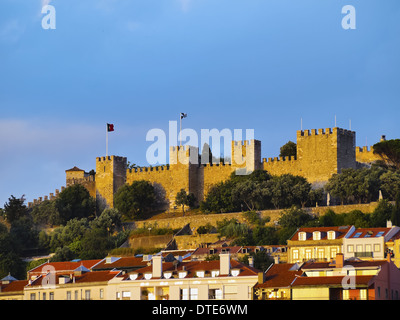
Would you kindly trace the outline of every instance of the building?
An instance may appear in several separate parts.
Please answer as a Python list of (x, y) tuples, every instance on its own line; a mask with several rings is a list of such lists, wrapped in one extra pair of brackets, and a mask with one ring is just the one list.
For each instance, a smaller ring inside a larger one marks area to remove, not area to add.
[(392, 242), (388, 243), (393, 237), (399, 233), (400, 229), (399, 227), (393, 226), (394, 227), (380, 228), (357, 228), (349, 236), (344, 238), (343, 243), (343, 251), (345, 259), (353, 257), (364, 259), (369, 259), (380, 260), (385, 259), (387, 254), (394, 256)]
[[(165, 209), (173, 208), (176, 195), (182, 188), (189, 193), (193, 193), (198, 201), (203, 200), (212, 186), (219, 182), (229, 179), (232, 173), (239, 171), (246, 174), (258, 169), (265, 170), (274, 175), (290, 174), (304, 176), (310, 183), (317, 183), (326, 182), (334, 173), (340, 173), (343, 168), (356, 168), (365, 163), (369, 164), (377, 159), (373, 152), (355, 147), (355, 132), (335, 127), (335, 128), (304, 130), (297, 131), (297, 151), (295, 157), (284, 158), (261, 158), (261, 141), (257, 140), (243, 141), (231, 141), (231, 162), (210, 163), (209, 158), (201, 156), (197, 147), (189, 146), (172, 146), (169, 150), (169, 165), (141, 168), (127, 168), (127, 158), (118, 156), (96, 157), (95, 175), (92, 175), (77, 167), (66, 170), (66, 187), (75, 184), (82, 184), (96, 200), (99, 208), (113, 207), (114, 195), (119, 187), (137, 180), (146, 180), (152, 183), (155, 188), (159, 198), (159, 206)], [(41, 202), (41, 198), (27, 205), (31, 207)]]
[(287, 241), (288, 251), (288, 263), (295, 263), (304, 262), (312, 259), (320, 261), (329, 261), (335, 258), (337, 253), (343, 253), (343, 242), (345, 238), (349, 236), (354, 232), (355, 228), (354, 226), (340, 226), (338, 227), (319, 227), (299, 228), (291, 238)]
[(256, 284), (254, 288), (254, 300), (291, 300), (291, 286), (294, 280), (303, 273), (301, 269), (302, 264), (292, 263), (277, 263), (271, 265), (269, 269), (265, 272), (264, 276), (261, 281)]
[(400, 288), (400, 271), (391, 260), (389, 255), (386, 260), (373, 260), (369, 261), (356, 258), (352, 258), (345, 260), (343, 254), (338, 253), (333, 261), (327, 262), (310, 262), (279, 264), (275, 264), (268, 269), (258, 283), (254, 286), (254, 298), (261, 300), (281, 299), (302, 300), (398, 300)]
[(220, 254), (220, 260), (206, 261), (189, 261), (163, 262), (161, 255), (153, 256), (151, 265), (131, 272), (122, 277), (115, 278), (109, 282), (109, 294), (123, 300), (222, 300), (250, 300), (252, 297), (252, 288), (257, 282), (260, 271), (254, 268), (230, 259), (230, 253), (225, 254)]

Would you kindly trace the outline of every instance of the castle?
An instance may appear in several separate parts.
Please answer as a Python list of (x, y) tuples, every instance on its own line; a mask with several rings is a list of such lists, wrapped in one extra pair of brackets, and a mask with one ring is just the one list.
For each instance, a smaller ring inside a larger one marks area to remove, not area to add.
[[(170, 147), (169, 154), (169, 165), (162, 166), (127, 169), (127, 157), (112, 156), (96, 158), (96, 172), (94, 176), (76, 167), (66, 170), (66, 187), (79, 183), (83, 185), (96, 200), (100, 208), (113, 207), (114, 195), (120, 187), (138, 180), (146, 180), (152, 183), (159, 198), (163, 199), (162, 206), (166, 209), (173, 207), (176, 195), (181, 189), (185, 189), (187, 193), (193, 193), (198, 201), (203, 200), (212, 186), (217, 183), (228, 179), (233, 171), (244, 170), (251, 172), (258, 169), (266, 170), (273, 175), (291, 174), (302, 176), (315, 185), (324, 184), (334, 173), (340, 173), (343, 168), (358, 168), (379, 159), (372, 149), (355, 147), (355, 132), (341, 128), (336, 127), (324, 129), (301, 130), (297, 131), (297, 153), (295, 157), (290, 157), (261, 159), (261, 141), (257, 140), (243, 141), (232, 141), (231, 156), (231, 163), (221, 162), (217, 164), (210, 163), (200, 164), (192, 159), (199, 159), (199, 151), (197, 147), (187, 146), (178, 146)], [(40, 203), (40, 199), (34, 203)]]

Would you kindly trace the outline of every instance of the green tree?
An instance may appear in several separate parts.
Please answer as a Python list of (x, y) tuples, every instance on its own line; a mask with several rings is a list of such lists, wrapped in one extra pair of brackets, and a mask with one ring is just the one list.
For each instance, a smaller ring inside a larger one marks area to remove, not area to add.
[(196, 201), (195, 197), (193, 193), (190, 193), (188, 194), (185, 189), (181, 189), (177, 194), (175, 200), (175, 204), (178, 206), (182, 206), (182, 210), (183, 214), (185, 211), (184, 209), (185, 205), (191, 208), (194, 207), (195, 201)]
[(381, 184), (381, 188), (384, 195), (384, 197), (389, 197), (389, 199), (394, 200), (396, 199), (396, 195), (400, 193), (400, 171), (387, 170), (387, 171), (380, 176)]
[(75, 184), (64, 189), (55, 200), (56, 201), (55, 206), (59, 213), (61, 222), (65, 223), (71, 219), (76, 218), (80, 219), (89, 217), (94, 216), (95, 212), (95, 201), (90, 195), (87, 189), (83, 186), (79, 184)]
[(398, 171), (400, 168), (400, 139), (391, 139), (393, 140), (388, 140), (382, 141), (373, 145), (373, 152), (381, 157), (384, 162), (388, 167), (392, 167), (397, 169)]
[(92, 229), (85, 233), (85, 234), (81, 241), (82, 250), (79, 258), (86, 260), (91, 259), (97, 259), (102, 258), (107, 255), (107, 252), (113, 247), (112, 242), (110, 238), (107, 233), (107, 231), (102, 229), (96, 228), (97, 229)]
[(24, 195), (20, 198), (15, 198), (12, 194), (11, 197), (8, 199), (9, 201), (5, 203), (4, 208), (4, 214), (6, 221), (10, 222), (11, 223), (23, 217), (28, 214), (27, 208), (24, 203), (25, 201)]
[(34, 207), (31, 213), (33, 220), (35, 224), (44, 224), (52, 226), (61, 224), (63, 222), (60, 217), (60, 215), (56, 207), (56, 201), (54, 200), (46, 200)]
[(121, 225), (122, 221), (121, 223), (122, 216), (117, 209), (111, 208), (108, 208), (104, 209), (100, 216), (94, 219), (90, 224), (91, 228), (99, 228), (107, 231), (109, 235), (113, 234)]
[(384, 200), (379, 201), (378, 205), (375, 209), (371, 215), (371, 226), (374, 227), (386, 227), (386, 225), (387, 221), (391, 219), (393, 211), (393, 205), (386, 199), (382, 199)]
[(287, 143), (280, 148), (280, 157), (295, 157), (297, 154), (297, 147), (296, 143), (292, 142), (293, 141), (288, 141)]
[(139, 217), (150, 210), (155, 202), (155, 195), (154, 188), (151, 183), (145, 180), (134, 181), (131, 185), (125, 185), (118, 189), (114, 197), (114, 206), (122, 215), (126, 219), (130, 220), (135, 219)]

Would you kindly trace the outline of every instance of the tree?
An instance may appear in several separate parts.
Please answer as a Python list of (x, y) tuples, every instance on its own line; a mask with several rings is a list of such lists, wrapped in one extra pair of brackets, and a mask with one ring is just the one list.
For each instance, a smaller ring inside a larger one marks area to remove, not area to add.
[(392, 200), (395, 200), (398, 193), (399, 195), (400, 191), (400, 171), (398, 171), (388, 170), (380, 176), (382, 193), (383, 192), (384, 193), (384, 197), (388, 197)]
[(269, 196), (269, 191), (266, 182), (260, 182), (248, 179), (248, 181), (242, 181), (238, 183), (233, 187), (232, 192), (232, 198), (233, 202), (244, 203), (248, 210), (252, 211), (256, 209), (260, 210), (265, 207), (265, 199)]
[(56, 206), (56, 201), (54, 200), (46, 200), (34, 207), (31, 213), (33, 220), (35, 224), (46, 224), (52, 226), (61, 224), (63, 222), (60, 217), (60, 215)]
[(117, 209), (109, 208), (106, 209), (104, 209), (100, 216), (93, 220), (90, 224), (91, 228), (99, 228), (107, 231), (109, 235), (113, 234), (115, 230), (121, 226), (121, 222), (122, 216)]
[(155, 202), (155, 193), (154, 188), (151, 183), (145, 180), (134, 181), (131, 185), (125, 185), (118, 189), (118, 190), (114, 196), (114, 207), (121, 213), (124, 218), (132, 220), (137, 218), (141, 215), (149, 211)]
[(293, 141), (288, 141), (287, 143), (280, 148), (280, 157), (295, 157), (297, 154), (297, 147), (296, 143), (292, 142)]
[(20, 198), (15, 198), (12, 194), (8, 202), (5, 203), (4, 208), (4, 215), (6, 220), (10, 223), (11, 223), (27, 215), (27, 208), (24, 203), (25, 201), (24, 195)]
[(59, 195), (56, 199), (55, 206), (59, 213), (61, 222), (65, 223), (71, 219), (76, 218), (86, 218), (94, 215), (95, 211), (95, 201), (90, 195), (87, 189), (83, 186), (79, 184), (75, 184), (64, 189)]
[(372, 227), (386, 227), (386, 225), (387, 221), (391, 219), (393, 211), (393, 204), (389, 203), (387, 199), (382, 199), (384, 200), (379, 201), (378, 205), (375, 209), (371, 215), (371, 221)]
[(393, 140), (388, 140), (382, 141), (373, 145), (373, 153), (379, 155), (387, 166), (396, 168), (397, 170), (400, 169), (400, 139), (391, 139)]
[(184, 214), (184, 207), (185, 205), (190, 207), (191, 209), (194, 205), (196, 200), (194, 195), (195, 194), (191, 193), (188, 194), (185, 189), (181, 189), (177, 194), (175, 200), (175, 204), (178, 206), (182, 206), (182, 211)]

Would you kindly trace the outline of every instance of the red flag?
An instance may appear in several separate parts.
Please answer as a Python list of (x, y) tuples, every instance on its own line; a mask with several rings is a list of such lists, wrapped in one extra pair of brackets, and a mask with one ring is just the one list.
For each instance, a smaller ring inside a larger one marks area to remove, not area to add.
[(110, 132), (114, 131), (114, 125), (112, 124), (108, 124), (107, 122), (107, 131)]

